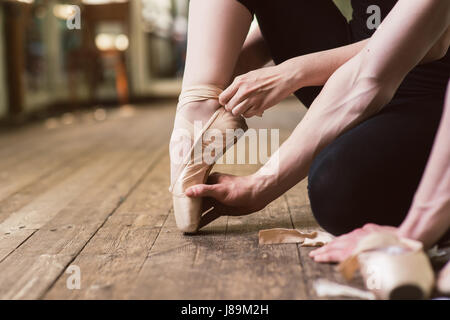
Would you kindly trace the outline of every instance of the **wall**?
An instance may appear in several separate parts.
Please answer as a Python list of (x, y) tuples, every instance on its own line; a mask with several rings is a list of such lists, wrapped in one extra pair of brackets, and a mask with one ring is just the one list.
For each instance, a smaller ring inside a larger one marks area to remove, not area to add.
[(334, 2), (348, 21), (350, 21), (352, 16), (352, 9), (350, 1), (352, 0), (334, 0)]

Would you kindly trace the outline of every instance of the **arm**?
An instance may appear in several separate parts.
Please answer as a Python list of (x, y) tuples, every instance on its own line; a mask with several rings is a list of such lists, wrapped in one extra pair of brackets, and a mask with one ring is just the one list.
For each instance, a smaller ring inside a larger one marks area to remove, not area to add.
[(361, 52), (338, 69), (330, 78), (302, 121), (289, 138), (262, 169), (256, 173), (263, 199), (275, 199), (304, 178), (315, 155), (338, 136), (379, 111), (391, 98), (407, 73), (424, 58), (429, 51), (447, 29), (450, 23), (450, 2), (446, 0), (400, 0), (386, 18)]
[(236, 214), (240, 215), (257, 211), (278, 197), (306, 176), (310, 165), (315, 155), (338, 136), (380, 110), (391, 98), (406, 74), (423, 59), (450, 25), (450, 2), (446, 0), (400, 0), (379, 28), (361, 51), (338, 69), (330, 78), (302, 121), (287, 140), (263, 167), (253, 175), (246, 177), (236, 177), (228, 175), (216, 175), (205, 184), (194, 186), (186, 190), (186, 195), (193, 197), (209, 197), (216, 200), (211, 203), (220, 209), (211, 211), (202, 218), (204, 225), (222, 215)]
[(449, 142), (450, 136), (450, 81), (447, 91), (446, 103), (443, 116), (427, 166), (418, 189), (415, 195), (412, 205), (406, 218), (399, 228), (398, 232), (401, 236), (422, 241), (426, 247), (429, 247), (443, 236), (450, 226), (450, 146)]
[[(303, 87), (324, 85), (333, 73), (345, 63), (358, 54), (368, 45), (369, 39), (341, 47), (296, 57), (275, 66), (254, 70), (264, 65), (269, 60), (269, 54), (259, 29), (248, 36), (239, 60), (235, 75), (244, 74), (236, 77), (233, 82), (221, 95), (219, 101), (228, 110), (237, 115), (241, 114), (247, 117), (263, 114), (264, 110), (273, 106), (292, 93)], [(450, 43), (450, 26), (444, 33), (434, 41), (432, 46), (428, 48), (425, 55), (418, 62), (425, 63), (440, 59), (446, 54)]]
[[(286, 70), (295, 70), (295, 74), (292, 78), (296, 84), (294, 91), (303, 87), (324, 85), (331, 75), (341, 66), (361, 51), (368, 43), (370, 39), (366, 39), (349, 45), (293, 58), (284, 62), (286, 65)], [(438, 60), (445, 56), (450, 43), (450, 26), (446, 31), (421, 60), (419, 64), (422, 64)]]

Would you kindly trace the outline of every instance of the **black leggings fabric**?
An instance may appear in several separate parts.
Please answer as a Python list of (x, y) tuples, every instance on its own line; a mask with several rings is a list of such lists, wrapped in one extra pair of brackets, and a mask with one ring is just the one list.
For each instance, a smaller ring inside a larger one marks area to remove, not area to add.
[[(379, 113), (339, 137), (322, 151), (315, 159), (311, 167), (308, 179), (308, 188), (313, 214), (323, 228), (335, 235), (346, 233), (367, 223), (397, 226), (402, 222), (406, 215), (425, 168), (442, 114), (446, 86), (450, 72), (450, 60), (448, 54), (444, 59), (415, 68), (405, 79), (393, 100)], [(282, 0), (278, 1), (254, 0), (239, 0), (256, 16), (265, 40), (271, 52), (274, 62), (278, 64), (292, 57), (340, 46), (369, 37), (374, 31), (365, 29), (365, 1), (353, 1), (353, 21), (349, 25), (331, 0)], [(295, 95), (308, 107), (320, 91), (321, 87), (311, 87), (298, 90)], [(370, 4), (380, 4), (384, 15), (388, 13), (396, 1), (371, 0)]]

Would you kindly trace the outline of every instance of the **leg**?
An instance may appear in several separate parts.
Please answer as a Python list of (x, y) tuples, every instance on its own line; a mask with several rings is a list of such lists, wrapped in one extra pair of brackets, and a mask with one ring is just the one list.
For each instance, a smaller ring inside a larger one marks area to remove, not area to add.
[(344, 134), (327, 147), (317, 157), (310, 169), (308, 189), (313, 213), (320, 225), (329, 232), (337, 235), (349, 232), (368, 223), (397, 226), (404, 220), (425, 168), (441, 116), (443, 100), (426, 97), (392, 102), (380, 113)]
[(241, 4), (235, 1), (223, 0), (214, 0), (210, 1), (198, 0), (191, 0), (189, 10), (188, 45), (187, 50), (186, 63), (183, 80), (183, 86), (187, 86), (199, 84), (213, 84), (223, 88), (230, 82), (236, 62), (245, 39), (248, 32), (252, 17), (249, 11)]
[[(204, 183), (214, 163), (206, 162), (203, 156), (203, 149), (212, 142), (204, 139), (204, 132), (196, 132), (195, 128), (201, 121), (203, 130), (210, 129), (224, 133), (226, 129), (246, 129), (245, 121), (241, 117), (235, 118), (223, 108), (219, 109), (217, 98), (220, 92), (230, 81), (242, 46), (249, 29), (252, 17), (249, 11), (241, 4), (235, 1), (225, 0), (191, 0), (189, 11), (188, 44), (186, 62), (183, 83), (183, 89), (177, 109), (173, 132), (170, 143), (171, 167), (171, 190), (173, 194), (174, 209), (177, 225), (183, 232), (193, 232), (197, 230), (201, 214), (201, 199), (190, 199), (183, 194), (186, 188), (194, 184)], [(225, 141), (224, 146), (228, 146), (229, 142)], [(199, 156), (197, 150), (201, 151)]]
[[(186, 61), (183, 80), (183, 88), (194, 85), (209, 84), (224, 88), (230, 82), (240, 50), (248, 32), (252, 17), (249, 11), (241, 4), (236, 1), (222, 0), (205, 1), (201, 0), (191, 0), (189, 10), (188, 43)], [(219, 107), (217, 100), (206, 100), (204, 101), (190, 103), (177, 112), (174, 128), (178, 128), (181, 117), (192, 123), (197, 120), (205, 123)], [(172, 164), (172, 177), (177, 168)], [(171, 150), (175, 147), (171, 144)]]

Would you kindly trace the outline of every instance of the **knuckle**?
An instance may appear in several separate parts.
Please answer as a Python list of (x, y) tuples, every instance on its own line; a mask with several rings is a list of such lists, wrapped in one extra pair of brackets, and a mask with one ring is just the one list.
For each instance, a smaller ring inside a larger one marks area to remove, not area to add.
[(363, 228), (363, 229), (368, 230), (370, 230), (374, 228), (375, 226), (376, 225), (372, 223), (368, 223), (364, 225)]
[(242, 94), (245, 95), (249, 95), (252, 91), (250, 87), (246, 84), (244, 84), (244, 86), (243, 84), (241, 88), (242, 90)]

